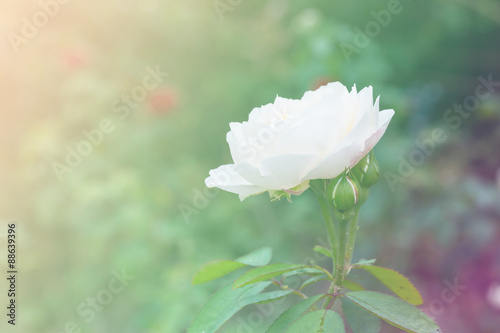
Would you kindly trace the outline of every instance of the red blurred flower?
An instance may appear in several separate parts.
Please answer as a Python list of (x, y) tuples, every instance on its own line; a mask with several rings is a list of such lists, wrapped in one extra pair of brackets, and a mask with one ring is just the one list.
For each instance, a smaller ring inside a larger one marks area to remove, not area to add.
[(179, 101), (179, 96), (176, 90), (171, 87), (161, 87), (156, 90), (152, 92), (149, 99), (149, 103), (153, 114), (157, 114), (157, 115), (166, 113), (170, 112), (178, 105)]
[(63, 65), (67, 67), (70, 70), (76, 70), (86, 66), (90, 63), (93, 54), (92, 49), (89, 45), (78, 45), (69, 48), (68, 50), (63, 51), (62, 58)]

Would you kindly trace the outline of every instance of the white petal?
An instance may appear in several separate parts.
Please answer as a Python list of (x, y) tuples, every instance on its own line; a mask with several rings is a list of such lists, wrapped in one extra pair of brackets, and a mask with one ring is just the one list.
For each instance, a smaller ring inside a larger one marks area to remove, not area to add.
[(323, 114), (304, 118), (296, 121), (291, 121), (285, 125), (281, 131), (275, 133), (273, 139), (266, 144), (266, 151), (265, 156), (274, 156), (287, 154), (324, 155), (329, 151), (331, 146), (342, 139), (344, 135), (342, 122), (332, 114)]
[(314, 91), (307, 91), (303, 96), (301, 100), (307, 103), (314, 103), (321, 99), (325, 94), (330, 94), (340, 96), (348, 95), (349, 91), (347, 89), (344, 85), (337, 81), (338, 82), (332, 82), (320, 87)]
[(253, 184), (249, 182), (239, 174), (235, 164), (229, 165), (223, 165), (216, 169), (214, 169), (209, 172), (210, 176), (205, 179), (205, 183), (209, 188), (216, 187), (226, 191), (234, 193), (239, 194), (241, 200), (251, 195), (257, 194), (265, 191), (267, 188), (262, 188)]
[(302, 178), (302, 182), (303, 181), (314, 179), (330, 179), (336, 177), (348, 167), (350, 166), (351, 158), (352, 155), (357, 153), (363, 149), (358, 143), (350, 141), (348, 145), (340, 146), (330, 153), (327, 157), (323, 159)]
[(248, 122), (241, 123), (230, 123), (231, 131), (227, 134), (226, 139), (230, 147), (231, 155), (235, 164), (246, 162), (254, 164), (258, 164), (261, 160), (267, 156), (268, 145), (266, 144), (270, 136), (274, 141), (274, 133), (272, 129), (269, 125), (259, 122), (252, 123)]
[(263, 160), (261, 165), (258, 168), (247, 163), (238, 164), (241, 176), (245, 178), (248, 182), (267, 189), (278, 190), (290, 189), (302, 183), (302, 179), (307, 172), (312, 166), (316, 164), (320, 156), (314, 155), (292, 154), (286, 154), (269, 157)]
[[(355, 165), (373, 148), (383, 135), (391, 119), (394, 114), (394, 110), (385, 110), (380, 113), (378, 126), (376, 130), (363, 135), (362, 133), (356, 134), (355, 129), (330, 152), (330, 154), (309, 172), (305, 176), (302, 181), (313, 179), (330, 179), (336, 177), (347, 168)], [(364, 139), (359, 140), (360, 137)]]

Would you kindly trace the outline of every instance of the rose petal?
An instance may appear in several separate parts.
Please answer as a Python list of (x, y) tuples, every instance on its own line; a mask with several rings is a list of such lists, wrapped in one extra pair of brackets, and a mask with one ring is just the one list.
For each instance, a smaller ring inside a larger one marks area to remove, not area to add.
[(238, 168), (241, 176), (245, 178), (248, 182), (267, 189), (276, 190), (290, 189), (302, 183), (301, 179), (307, 172), (321, 157), (317, 155), (289, 154), (273, 156), (263, 160), (261, 166), (258, 168), (247, 163), (238, 164)]
[(241, 200), (247, 197), (252, 195), (261, 193), (267, 190), (255, 185), (247, 181), (245, 178), (241, 177), (237, 170), (236, 165), (232, 164), (230, 165), (223, 165), (216, 169), (214, 169), (209, 172), (210, 176), (205, 179), (206, 186), (210, 188), (217, 187), (223, 190), (233, 193), (239, 194)]
[(313, 179), (330, 179), (336, 177), (347, 168), (355, 165), (373, 148), (383, 135), (391, 119), (394, 114), (394, 110), (385, 110), (380, 112), (379, 125), (377, 130), (369, 136), (364, 138), (360, 143), (357, 139), (355, 128), (342, 142), (337, 145), (333, 151), (315, 167), (305, 175), (305, 177), (301, 179), (303, 181)]

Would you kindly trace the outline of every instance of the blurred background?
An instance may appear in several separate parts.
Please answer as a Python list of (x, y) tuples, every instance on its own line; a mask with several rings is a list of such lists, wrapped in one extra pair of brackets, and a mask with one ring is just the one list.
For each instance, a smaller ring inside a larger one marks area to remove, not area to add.
[[(494, 0), (374, 1), (234, 1), (44, 0), (0, 3), (0, 99), (0, 245), (4, 254), (8, 222), (18, 222), (18, 321), (15, 329), (20, 332), (168, 332), (184, 332), (204, 301), (228, 279), (192, 287), (190, 278), (208, 260), (235, 258), (267, 244), (274, 249), (274, 261), (301, 262), (312, 256), (312, 247), (326, 236), (316, 200), (310, 192), (294, 199), (293, 205), (284, 200), (270, 203), (267, 194), (240, 201), (236, 195), (216, 190), (205, 192), (204, 180), (209, 170), (232, 161), (225, 138), (230, 121), (244, 121), (253, 107), (272, 102), (277, 94), (292, 99), (329, 81), (340, 81), (349, 87), (373, 85), (376, 96), (381, 94), (381, 109), (393, 108), (397, 114), (375, 150), (382, 174), (362, 212), (355, 258), (378, 258), (378, 264), (404, 272), (424, 294), (424, 311), (435, 317), (446, 332), (497, 332), (500, 325), (500, 14), (500, 3)], [(265, 314), (250, 307), (226, 325), (220, 332), (264, 332), (282, 309)], [(445, 138), (437, 143), (432, 134), (435, 129), (442, 130)], [(2, 313), (1, 332), (13, 331)], [(2, 296), (7, 288), (6, 279), (1, 279)], [(6, 271), (6, 260), (1, 259), (0, 269)], [(386, 325), (381, 332), (397, 332)]]

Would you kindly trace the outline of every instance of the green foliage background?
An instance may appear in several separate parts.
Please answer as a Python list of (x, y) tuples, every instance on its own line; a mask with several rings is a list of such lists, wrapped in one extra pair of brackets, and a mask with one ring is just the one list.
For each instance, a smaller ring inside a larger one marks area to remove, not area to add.
[[(339, 80), (348, 86), (373, 86), (376, 95), (381, 95), (381, 109), (395, 108), (396, 116), (375, 151), (382, 171), (397, 173), (401, 155), (405, 159), (417, 147), (415, 140), (428, 138), (433, 128), (443, 128), (449, 138), (392, 191), (383, 176), (363, 208), (355, 258), (379, 258), (380, 265), (400, 270), (410, 277), (430, 301), (444, 287), (443, 279), (452, 280), (499, 237), (499, 185), (494, 182), (498, 170), (500, 94), (487, 100), (455, 131), (443, 119), (444, 111), (474, 92), (479, 74), (500, 80), (499, 3), (491, 0), (466, 3), (460, 0), (402, 1), (403, 12), (392, 17), (389, 25), (348, 61), (340, 49), (340, 42), (354, 43), (355, 29), (374, 19), (369, 12), (387, 8), (388, 1), (243, 1), (220, 18), (212, 1), (72, 1), (62, 7), (43, 29), (15, 54), (6, 37), (0, 43), (1, 94), (0, 151), (0, 235), (4, 235), (8, 221), (17, 221), (19, 228), (19, 330), (23, 332), (63, 332), (67, 322), (75, 321), (83, 332), (184, 332), (198, 309), (222, 283), (218, 282), (193, 287), (190, 280), (198, 268), (209, 260), (235, 258), (267, 244), (274, 249), (274, 261), (301, 262), (312, 255), (312, 246), (326, 236), (316, 200), (309, 192), (294, 199), (294, 203), (270, 202), (266, 194), (240, 202), (236, 195), (221, 192), (206, 201), (196, 202), (209, 170), (231, 161), (225, 137), (230, 121), (244, 121), (252, 108), (273, 101), (276, 95), (297, 99), (319, 82)], [(457, 315), (455, 309), (465, 307), (458, 301), (437, 316), (437, 321), (454, 332), (492, 332), (498, 325), (497, 310), (486, 298), (486, 292), (477, 289), (482, 318)], [(51, 163), (64, 163), (67, 145), (74, 148), (84, 137), (81, 131), (96, 128), (103, 118), (111, 118), (115, 126), (73, 172), (58, 180)], [(163, 83), (123, 121), (113, 111), (112, 102), (142, 82), (147, 65), (170, 73)], [(78, 306), (107, 286), (113, 271), (124, 269), (136, 278), (88, 323), (75, 312)], [(2, 35), (21, 32), (22, 17), (30, 17), (41, 8), (34, 3), (0, 5)], [(236, 332), (254, 308), (229, 323), (222, 332)], [(278, 310), (253, 328), (262, 333), (278, 314)], [(186, 219), (181, 212), (184, 204), (195, 211)], [(491, 276), (481, 270), (491, 264), (483, 264), (474, 271), (482, 277)], [(471, 284), (467, 292), (477, 292)]]

